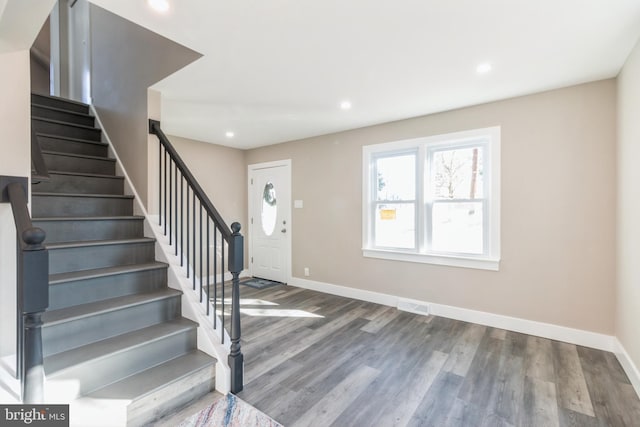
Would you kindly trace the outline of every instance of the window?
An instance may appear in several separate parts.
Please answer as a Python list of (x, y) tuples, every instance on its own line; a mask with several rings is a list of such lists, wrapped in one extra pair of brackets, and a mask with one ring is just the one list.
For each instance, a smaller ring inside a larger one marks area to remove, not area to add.
[(500, 168), (500, 128), (495, 127), (410, 140), (366, 146), (363, 150), (363, 250), (364, 256), (398, 260), (497, 270), (500, 256)]

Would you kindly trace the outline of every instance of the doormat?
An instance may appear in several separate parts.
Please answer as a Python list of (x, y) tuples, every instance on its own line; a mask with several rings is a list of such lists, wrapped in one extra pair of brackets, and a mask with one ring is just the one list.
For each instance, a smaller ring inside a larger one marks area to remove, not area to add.
[(275, 286), (282, 285), (282, 283), (264, 279), (258, 278), (251, 278), (239, 283), (256, 289), (263, 289)]
[(230, 427), (234, 426), (251, 427), (282, 427), (281, 425), (266, 415), (247, 403), (238, 398), (232, 394), (228, 395), (217, 400), (211, 405), (188, 418), (181, 423), (178, 427)]

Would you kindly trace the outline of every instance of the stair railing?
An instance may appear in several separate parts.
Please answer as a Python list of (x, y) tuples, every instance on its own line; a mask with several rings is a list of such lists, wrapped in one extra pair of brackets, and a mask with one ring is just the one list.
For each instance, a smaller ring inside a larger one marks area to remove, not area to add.
[(1, 203), (11, 203), (16, 229), (17, 243), (17, 344), (16, 377), (20, 379), (21, 389), (21, 399), (23, 403), (43, 403), (44, 393), (44, 376), (41, 328), (42, 324), (42, 315), (49, 305), (48, 279), (49, 269), (49, 254), (43, 243), (46, 236), (42, 229), (33, 227), (27, 205), (27, 193), (28, 179), (24, 177), (0, 176)]
[(240, 233), (241, 225), (236, 221), (229, 228), (198, 182), (161, 129), (159, 121), (149, 120), (149, 133), (158, 136), (159, 224), (165, 236), (169, 236), (169, 245), (174, 247), (174, 254), (179, 257), (182, 267), (186, 266), (187, 278), (191, 278), (193, 290), (199, 293), (200, 301), (207, 300), (206, 308), (207, 316), (213, 306), (213, 327), (217, 330), (218, 314), (220, 318), (222, 331), (221, 340), (224, 345), (225, 335), (225, 253), (228, 253), (227, 270), (231, 275), (232, 294), (230, 312), (231, 321), (230, 336), (231, 342), (228, 362), (231, 372), (230, 388), (232, 393), (239, 393), (243, 388), (243, 356), (240, 343), (241, 333), (239, 275), (244, 265), (244, 248), (243, 237)]

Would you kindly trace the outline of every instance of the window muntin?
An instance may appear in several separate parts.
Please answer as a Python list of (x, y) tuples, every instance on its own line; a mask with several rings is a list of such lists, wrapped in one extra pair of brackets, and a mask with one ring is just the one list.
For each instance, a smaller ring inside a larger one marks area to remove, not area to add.
[[(363, 254), (368, 257), (496, 270), (499, 264), (500, 246), (500, 127), (494, 127), (363, 147)], [(399, 169), (404, 173), (396, 174)], [(411, 167), (407, 159), (411, 158)]]

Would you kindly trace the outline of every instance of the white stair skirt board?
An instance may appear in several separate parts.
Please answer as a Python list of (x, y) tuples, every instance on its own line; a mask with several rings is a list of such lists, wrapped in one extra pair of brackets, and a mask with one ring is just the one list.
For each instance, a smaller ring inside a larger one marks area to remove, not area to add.
[[(230, 346), (230, 339), (226, 331), (214, 331), (213, 326), (213, 310), (210, 311), (210, 316), (206, 315), (206, 302), (200, 303), (197, 294), (192, 290), (191, 283), (186, 279), (185, 270), (180, 265), (178, 258), (173, 255), (173, 249), (168, 244), (168, 237), (163, 234), (158, 222), (158, 215), (149, 215), (142, 203), (138, 194), (114, 147), (112, 142), (93, 105), (90, 105), (90, 110), (96, 121), (97, 126), (101, 128), (104, 141), (108, 143), (110, 153), (116, 160), (116, 170), (125, 178), (125, 194), (134, 195), (134, 214), (145, 216), (144, 236), (156, 238), (155, 252), (156, 259), (169, 264), (167, 280), (169, 288), (180, 290), (183, 294), (182, 301), (182, 316), (199, 324), (197, 334), (198, 349), (208, 354), (216, 359), (215, 389), (224, 395), (230, 391), (231, 372), (227, 362)], [(221, 344), (220, 334), (225, 334), (225, 345)], [(216, 322), (220, 330), (221, 321)]]
[[(429, 314), (507, 330), (583, 346), (614, 353), (617, 357), (639, 396), (640, 396), (640, 372), (616, 337), (598, 333), (551, 324), (452, 306), (403, 298), (397, 296), (294, 277), (293, 276), (288, 284), (298, 287), (331, 294), (389, 306), (419, 314)], [(428, 313), (424, 313), (425, 307)]]

